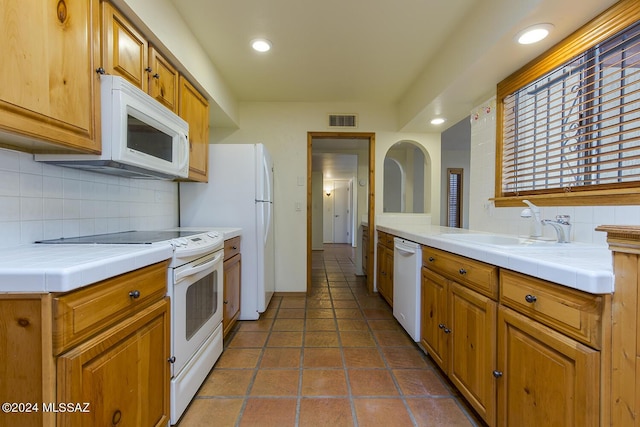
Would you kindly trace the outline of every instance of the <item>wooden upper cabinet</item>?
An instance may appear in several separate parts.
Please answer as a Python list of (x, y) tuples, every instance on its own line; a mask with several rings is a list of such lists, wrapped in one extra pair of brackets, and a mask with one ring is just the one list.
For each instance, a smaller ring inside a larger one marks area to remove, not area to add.
[(103, 56), (102, 62), (104, 70), (108, 74), (121, 76), (137, 87), (146, 92), (148, 91), (148, 53), (149, 49), (147, 39), (116, 9), (109, 2), (102, 2)]
[(0, 9), (0, 44), (3, 49), (3, 61), (0, 73), (0, 145), (36, 153), (67, 152), (89, 152), (96, 153), (100, 151), (100, 102), (99, 77), (94, 71), (99, 60), (97, 42), (100, 38), (99, 11), (99, 0), (78, 1), (64, 0), (43, 2), (39, 0), (3, 0)]
[(153, 98), (175, 113), (178, 113), (178, 94), (179, 74), (175, 67), (168, 61), (156, 50), (154, 46), (149, 46), (149, 64), (150, 68), (149, 93)]
[(190, 163), (189, 180), (206, 182), (208, 178), (208, 150), (209, 128), (209, 107), (208, 102), (185, 77), (180, 76), (179, 91), (180, 106), (179, 110), (179, 114), (189, 125)]

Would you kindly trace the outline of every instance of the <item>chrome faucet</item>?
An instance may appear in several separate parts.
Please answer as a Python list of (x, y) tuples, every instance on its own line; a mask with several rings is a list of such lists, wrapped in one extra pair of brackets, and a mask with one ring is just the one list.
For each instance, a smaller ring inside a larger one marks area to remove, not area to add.
[(542, 224), (540, 216), (540, 211), (539, 207), (535, 205), (528, 200), (523, 200), (523, 203), (527, 204), (530, 207), (523, 210), (520, 215), (523, 218), (531, 218), (530, 231), (530, 237), (535, 238), (542, 236)]
[(571, 230), (570, 217), (569, 215), (557, 215), (555, 221), (546, 219), (541, 221), (542, 225), (549, 225), (553, 226), (557, 234), (557, 241), (560, 243), (570, 243), (570, 234)]

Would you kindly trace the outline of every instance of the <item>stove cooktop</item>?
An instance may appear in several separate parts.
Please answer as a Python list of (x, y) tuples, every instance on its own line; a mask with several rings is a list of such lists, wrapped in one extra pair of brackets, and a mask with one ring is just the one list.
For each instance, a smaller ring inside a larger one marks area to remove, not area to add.
[(159, 242), (168, 241), (173, 239), (206, 233), (207, 231), (162, 230), (161, 230), (159, 231), (131, 231), (103, 234), (84, 236), (37, 241), (34, 243), (55, 244), (150, 244)]

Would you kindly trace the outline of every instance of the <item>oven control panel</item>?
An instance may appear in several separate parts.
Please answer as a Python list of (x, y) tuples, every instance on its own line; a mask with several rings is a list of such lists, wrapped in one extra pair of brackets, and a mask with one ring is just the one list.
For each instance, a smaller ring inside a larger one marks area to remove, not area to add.
[(170, 244), (174, 247), (174, 257), (173, 264), (181, 265), (181, 264), (213, 252), (224, 249), (224, 242), (222, 233), (214, 231), (209, 231), (202, 233), (196, 234), (184, 237), (181, 237), (170, 240)]

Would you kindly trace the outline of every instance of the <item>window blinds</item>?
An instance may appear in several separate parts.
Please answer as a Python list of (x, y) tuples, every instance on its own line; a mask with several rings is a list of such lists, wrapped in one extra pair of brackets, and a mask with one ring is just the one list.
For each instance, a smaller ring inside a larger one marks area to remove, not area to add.
[(603, 41), (574, 58), (504, 98), (503, 144), (502, 157), (502, 195), (507, 196), (597, 189), (640, 186), (640, 22)]

